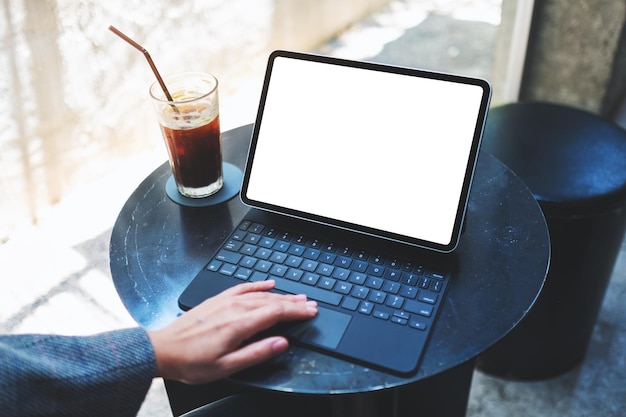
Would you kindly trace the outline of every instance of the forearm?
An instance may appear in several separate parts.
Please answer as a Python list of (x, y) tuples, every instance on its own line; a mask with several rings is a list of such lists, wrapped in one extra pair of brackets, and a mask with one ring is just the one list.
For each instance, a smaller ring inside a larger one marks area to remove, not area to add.
[(20, 335), (0, 336), (0, 407), (3, 416), (110, 416), (123, 417), (136, 415), (148, 390), (155, 372), (154, 355), (149, 339), (143, 330), (138, 328), (110, 332), (86, 337), (72, 337), (48, 335)]

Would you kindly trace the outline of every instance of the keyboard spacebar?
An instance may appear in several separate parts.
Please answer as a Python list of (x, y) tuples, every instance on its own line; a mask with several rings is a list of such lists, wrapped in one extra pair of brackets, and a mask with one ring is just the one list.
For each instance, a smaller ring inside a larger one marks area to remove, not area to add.
[(272, 278), (275, 282), (275, 288), (279, 290), (294, 294), (305, 294), (308, 298), (336, 306), (339, 305), (343, 296), (341, 294), (335, 293), (315, 287), (281, 278), (273, 277)]

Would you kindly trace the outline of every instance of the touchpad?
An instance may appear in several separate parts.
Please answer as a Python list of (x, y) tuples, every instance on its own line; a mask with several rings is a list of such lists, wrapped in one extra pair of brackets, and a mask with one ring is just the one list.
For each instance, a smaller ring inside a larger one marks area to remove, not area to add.
[(322, 307), (318, 307), (318, 314), (314, 318), (289, 329), (286, 333), (286, 337), (294, 338), (302, 342), (331, 349), (336, 349), (340, 342), (349, 324), (352, 317), (350, 315), (342, 313)]

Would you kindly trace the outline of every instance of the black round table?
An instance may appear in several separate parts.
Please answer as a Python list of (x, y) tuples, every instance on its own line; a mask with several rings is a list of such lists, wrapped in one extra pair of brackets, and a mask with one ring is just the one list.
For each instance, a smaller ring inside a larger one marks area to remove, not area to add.
[[(191, 386), (165, 381), (174, 413), (178, 414), (214, 399), (217, 391), (231, 392), (253, 390), (281, 396), (281, 401), (313, 399), (316, 405), (327, 404), (338, 415), (359, 414), (364, 406), (372, 415), (379, 407), (381, 415), (391, 415), (391, 406), (397, 415), (421, 411), (426, 415), (463, 415), (467, 404), (475, 358), (511, 331), (529, 311), (543, 286), (550, 258), (549, 236), (544, 218), (538, 204), (522, 181), (491, 155), (481, 151), (472, 187), (464, 231), (454, 256), (458, 266), (418, 372), (407, 378), (387, 374), (303, 348), (295, 346), (279, 358), (233, 377), (218, 386)], [(173, 320), (181, 313), (176, 299), (249, 209), (236, 197), (220, 205), (209, 207), (189, 207), (177, 204), (165, 195), (165, 184), (172, 172), (166, 161), (144, 180), (126, 202), (113, 228), (110, 246), (110, 267), (116, 289), (128, 311), (140, 325), (146, 328), (159, 328)], [(223, 155), (225, 160), (241, 168), (245, 163), (252, 127), (247, 125), (223, 133)], [(305, 409), (299, 407), (299, 415), (308, 415)]]

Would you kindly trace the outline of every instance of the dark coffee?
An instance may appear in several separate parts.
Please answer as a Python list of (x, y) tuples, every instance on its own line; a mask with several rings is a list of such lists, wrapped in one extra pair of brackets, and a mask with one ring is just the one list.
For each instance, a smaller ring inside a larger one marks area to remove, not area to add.
[(221, 152), (220, 123), (218, 114), (210, 123), (198, 127), (187, 129), (177, 129), (161, 126), (169, 154), (171, 167), (177, 184), (182, 187), (193, 188), (205, 187), (214, 183), (222, 177), (222, 159)]

